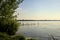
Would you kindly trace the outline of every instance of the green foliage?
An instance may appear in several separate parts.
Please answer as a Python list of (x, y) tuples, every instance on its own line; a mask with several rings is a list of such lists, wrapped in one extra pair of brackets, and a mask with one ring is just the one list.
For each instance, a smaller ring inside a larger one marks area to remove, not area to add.
[(16, 20), (2, 20), (4, 21), (0, 21), (0, 32), (5, 32), (10, 35), (11, 35), (15, 34), (16, 30), (17, 32), (18, 24)]
[(27, 39), (23, 36), (15, 35), (11, 36), (3, 32), (0, 32), (0, 40), (37, 40), (33, 38), (30, 39)]
[(14, 12), (15, 12), (15, 10), (18, 6), (23, 0), (0, 0), (0, 32), (4, 32), (10, 35), (14, 35), (17, 30), (18, 26), (18, 24), (16, 20), (15, 16), (13, 16)]
[(10, 36), (5, 33), (1, 33), (0, 31), (0, 40), (9, 40), (10, 38)]
[(33, 38), (29, 39), (26, 40), (37, 40)]
[(17, 36), (10, 36), (5, 33), (0, 32), (0, 40), (25, 40), (25, 37), (16, 35)]
[(26, 40), (24, 36), (14, 36), (10, 38), (12, 39), (10, 40)]

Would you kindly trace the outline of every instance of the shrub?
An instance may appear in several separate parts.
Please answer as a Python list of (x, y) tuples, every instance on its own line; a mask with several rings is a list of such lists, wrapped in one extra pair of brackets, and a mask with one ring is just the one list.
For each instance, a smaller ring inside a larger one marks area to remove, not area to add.
[(33, 38), (29, 39), (26, 40), (37, 40)]
[(24, 36), (20, 36), (16, 35), (17, 36), (11, 36), (5, 33), (0, 32), (0, 40), (25, 40), (25, 37)]
[(1, 33), (0, 31), (0, 40), (9, 40), (10, 38), (10, 36), (5, 33)]
[(24, 36), (20, 36), (16, 35), (17, 36), (13, 36), (12, 35), (11, 40), (25, 40), (25, 37)]
[(16, 20), (16, 15), (12, 15), (14, 14), (16, 9), (17, 9), (19, 4), (22, 3), (23, 0), (0, 0), (0, 32), (5, 32), (10, 35), (14, 35), (16, 33), (18, 26), (18, 24)]

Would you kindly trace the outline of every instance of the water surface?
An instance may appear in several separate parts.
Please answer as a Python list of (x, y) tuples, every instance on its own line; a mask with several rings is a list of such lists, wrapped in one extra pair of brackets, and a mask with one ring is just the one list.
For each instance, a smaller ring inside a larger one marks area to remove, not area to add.
[(20, 21), (22, 25), (18, 28), (17, 34), (26, 36), (26, 37), (39, 38), (37, 39), (47, 40), (51, 38), (51, 35), (55, 37), (54, 38), (58, 39), (59, 40), (60, 40), (60, 21)]

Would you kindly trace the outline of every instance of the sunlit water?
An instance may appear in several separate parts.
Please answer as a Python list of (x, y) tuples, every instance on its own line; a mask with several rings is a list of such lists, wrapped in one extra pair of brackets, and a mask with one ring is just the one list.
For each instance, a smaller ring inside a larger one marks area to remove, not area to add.
[(51, 38), (52, 40), (51, 35), (55, 37), (54, 38), (58, 39), (59, 40), (60, 40), (60, 21), (21, 21), (21, 25), (22, 24), (18, 29), (17, 34), (22, 35), (26, 37), (30, 37), (39, 39), (40, 40), (40, 39), (45, 40), (51, 40)]

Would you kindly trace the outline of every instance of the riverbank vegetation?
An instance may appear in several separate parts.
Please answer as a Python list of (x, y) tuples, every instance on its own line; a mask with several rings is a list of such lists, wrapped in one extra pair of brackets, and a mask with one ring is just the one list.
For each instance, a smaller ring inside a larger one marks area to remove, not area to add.
[[(23, 2), (23, 0), (0, 0), (0, 40), (18, 40), (22, 38), (24, 39), (24, 37), (18, 36), (14, 36), (16, 33), (17, 29), (19, 25), (19, 24), (16, 19), (16, 15), (14, 15), (15, 11), (15, 9), (17, 9), (19, 4)], [(15, 37), (12, 37), (13, 36)]]

